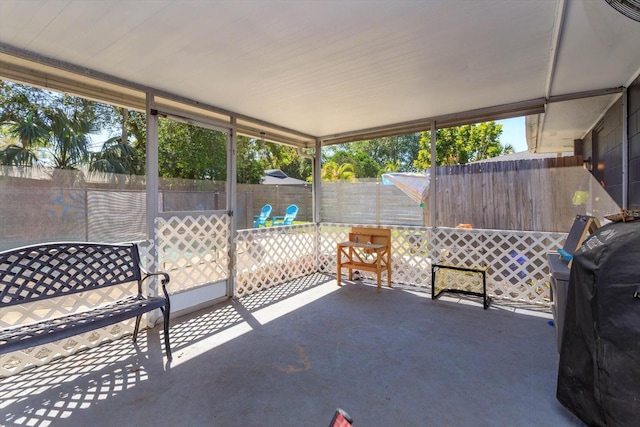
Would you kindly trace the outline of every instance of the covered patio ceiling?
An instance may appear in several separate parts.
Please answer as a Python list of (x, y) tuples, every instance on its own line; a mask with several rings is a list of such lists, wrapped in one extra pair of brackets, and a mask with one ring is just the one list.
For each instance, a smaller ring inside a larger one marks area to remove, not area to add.
[(228, 123), (235, 116), (239, 132), (301, 147), (313, 147), (319, 138), (324, 145), (428, 129), (434, 119), (440, 127), (527, 115), (529, 151), (555, 152), (571, 150), (574, 139), (582, 138), (640, 72), (640, 24), (621, 15), (603, 0), (536, 0), (324, 1), (302, 0), (292, 2), (266, 1), (74, 0), (1, 0), (0, 5), (0, 77), (50, 88), (143, 110), (147, 91), (155, 95), (157, 103), (171, 109), (198, 111), (205, 118)]

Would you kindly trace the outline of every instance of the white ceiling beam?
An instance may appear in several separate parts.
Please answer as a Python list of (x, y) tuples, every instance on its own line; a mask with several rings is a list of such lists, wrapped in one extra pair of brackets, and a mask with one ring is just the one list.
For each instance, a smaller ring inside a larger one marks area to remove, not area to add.
[(497, 120), (536, 114), (543, 112), (545, 99), (539, 98), (520, 102), (483, 108), (411, 121), (355, 131), (325, 136), (321, 138), (323, 145), (329, 145), (388, 136), (424, 131), (431, 128), (431, 124), (434, 120), (440, 128), (444, 128), (493, 120)]
[[(557, 59), (561, 41), (565, 15), (566, 4), (566, 0), (557, 0), (552, 39), (549, 56), (548, 67), (545, 86), (545, 93), (544, 97), (548, 100), (551, 96), (551, 91), (555, 74)], [(537, 137), (535, 141), (534, 153), (538, 152), (539, 147), (543, 133), (546, 114), (539, 116)]]
[[(302, 142), (297, 142), (296, 146), (303, 146), (307, 147), (308, 141), (315, 141), (316, 137), (296, 130), (200, 102), (158, 89), (138, 84), (87, 68), (34, 53), (0, 42), (0, 54), (6, 55), (5, 60), (0, 60), (0, 78), (76, 95), (122, 107), (145, 111), (146, 105), (145, 93), (151, 93), (156, 97), (163, 98), (217, 114), (226, 115), (230, 121), (232, 116), (262, 129), (266, 132), (272, 130), (274, 134), (283, 133), (290, 135), (287, 140), (296, 140), (298, 136)], [(141, 98), (127, 96), (126, 92), (140, 92)], [(33, 63), (34, 67), (23, 66), (18, 63)], [(16, 59), (15, 63), (10, 62), (11, 57)], [(85, 83), (95, 80), (95, 84)], [(111, 89), (104, 89), (108, 85)], [(81, 79), (84, 83), (79, 83)]]

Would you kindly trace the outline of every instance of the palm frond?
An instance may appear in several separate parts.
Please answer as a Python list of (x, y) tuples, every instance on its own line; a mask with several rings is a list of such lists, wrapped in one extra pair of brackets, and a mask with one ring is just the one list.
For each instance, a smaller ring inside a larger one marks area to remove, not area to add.
[(12, 144), (0, 151), (0, 164), (4, 165), (19, 166), (32, 166), (37, 163), (38, 159), (36, 155), (30, 150), (18, 145)]

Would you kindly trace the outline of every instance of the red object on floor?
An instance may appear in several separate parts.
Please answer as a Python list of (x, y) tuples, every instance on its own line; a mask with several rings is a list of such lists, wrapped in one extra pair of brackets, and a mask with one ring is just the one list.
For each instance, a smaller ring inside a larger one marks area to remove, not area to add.
[(338, 408), (335, 413), (331, 423), (328, 427), (349, 427), (353, 425), (353, 419), (342, 409)]

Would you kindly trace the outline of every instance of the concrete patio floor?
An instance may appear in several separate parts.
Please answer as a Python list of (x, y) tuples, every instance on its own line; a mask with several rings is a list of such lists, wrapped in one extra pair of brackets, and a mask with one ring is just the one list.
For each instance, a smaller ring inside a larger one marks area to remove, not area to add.
[(156, 328), (143, 334), (135, 346), (129, 336), (8, 378), (0, 379), (0, 424), (28, 426), (327, 426), (337, 406), (351, 414), (355, 426), (578, 426), (583, 424), (556, 401), (555, 392), (558, 357), (553, 326), (548, 326), (549, 314), (494, 303), (486, 312), (474, 298), (468, 301), (444, 297), (437, 301), (415, 288), (399, 286), (376, 293), (375, 285), (346, 283), (339, 288), (332, 277), (316, 274), (236, 300), (232, 300), (172, 321), (171, 337), (174, 360), (168, 365), (161, 349), (161, 329)]

